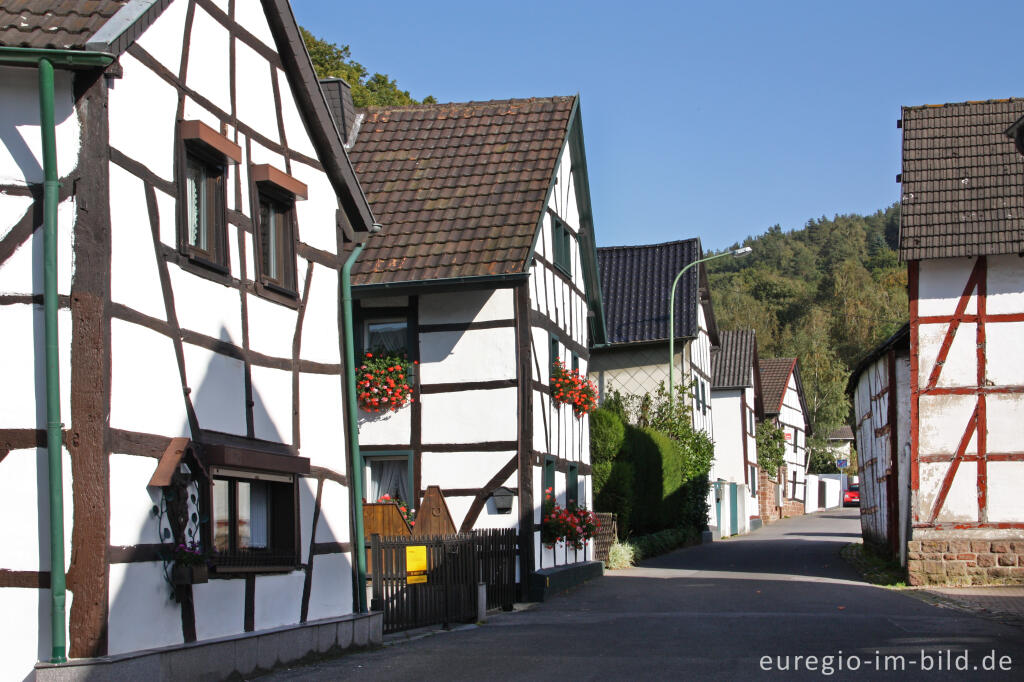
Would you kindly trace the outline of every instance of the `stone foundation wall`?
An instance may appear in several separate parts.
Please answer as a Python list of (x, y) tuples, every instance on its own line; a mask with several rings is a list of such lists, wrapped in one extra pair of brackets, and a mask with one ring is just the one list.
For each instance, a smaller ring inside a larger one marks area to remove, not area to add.
[[(784, 517), (791, 517), (805, 514), (805, 503), (785, 496), (788, 486), (783, 482), (783, 497), (781, 507), (776, 504), (776, 489), (780, 484), (773, 482), (763, 471), (759, 471), (758, 494), (760, 518), (766, 524)], [(787, 481), (787, 469), (784, 465), (779, 468), (777, 479), (781, 481)]]
[(1024, 584), (1024, 541), (1017, 539), (974, 539), (950, 538), (942, 539), (912, 540), (908, 542), (907, 566), (910, 585), (950, 584), (957, 585), (986, 584)]

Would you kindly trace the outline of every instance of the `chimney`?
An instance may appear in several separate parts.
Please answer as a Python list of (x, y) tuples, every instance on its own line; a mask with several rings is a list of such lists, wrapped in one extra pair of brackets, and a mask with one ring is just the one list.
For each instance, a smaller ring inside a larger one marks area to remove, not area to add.
[(343, 78), (326, 78), (319, 81), (338, 131), (346, 149), (351, 147), (355, 139), (357, 116), (351, 93), (351, 87)]

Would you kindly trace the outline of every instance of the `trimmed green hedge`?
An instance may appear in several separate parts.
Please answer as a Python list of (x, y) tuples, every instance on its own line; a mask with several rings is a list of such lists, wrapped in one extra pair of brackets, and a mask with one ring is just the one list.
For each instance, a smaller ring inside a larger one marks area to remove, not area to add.
[(625, 437), (625, 424), (619, 415), (606, 408), (598, 408), (590, 414), (589, 420), (590, 426), (590, 437), (591, 459), (592, 464), (612, 461), (622, 448)]

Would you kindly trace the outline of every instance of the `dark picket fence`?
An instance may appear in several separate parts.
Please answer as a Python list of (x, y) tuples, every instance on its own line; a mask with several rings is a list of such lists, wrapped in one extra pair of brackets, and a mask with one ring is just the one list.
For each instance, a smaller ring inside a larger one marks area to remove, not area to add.
[[(486, 582), (488, 607), (512, 608), (515, 592), (516, 535), (514, 530), (484, 530), (471, 533), (420, 537), (372, 535), (371, 539), (372, 571), (371, 577), (372, 593), (371, 608), (384, 613), (384, 632), (388, 633), (431, 625), (475, 621), (478, 610), (478, 582)], [(426, 583), (409, 583), (406, 562), (406, 548), (410, 546), (424, 546), (426, 550)]]

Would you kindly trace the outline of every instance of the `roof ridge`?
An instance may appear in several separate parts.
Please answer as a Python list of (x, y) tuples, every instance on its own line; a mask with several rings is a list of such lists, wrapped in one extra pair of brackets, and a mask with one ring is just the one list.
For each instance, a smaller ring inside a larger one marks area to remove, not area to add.
[(947, 107), (969, 105), (995, 104), (998, 103), (1010, 103), (1024, 101), (1024, 97), (1011, 97), (1009, 98), (996, 98), (981, 100), (972, 100), (934, 104), (906, 105), (902, 106), (903, 109), (916, 110), (922, 110)]
[(522, 104), (546, 101), (562, 101), (575, 99), (576, 95), (553, 95), (548, 96), (521, 98), (515, 98), (484, 100), (473, 100), (465, 102), (448, 102), (424, 103), (408, 105), (380, 106), (361, 107), (358, 111), (368, 113), (375, 113), (387, 111), (407, 111), (435, 109), (449, 107), (480, 107), (507, 104)]
[(699, 241), (700, 237), (693, 237), (684, 239), (658, 243), (654, 244), (626, 245), (621, 245), (603, 246), (597, 248), (600, 250), (629, 249), (654, 248), (680, 244), (688, 244), (694, 242)]

